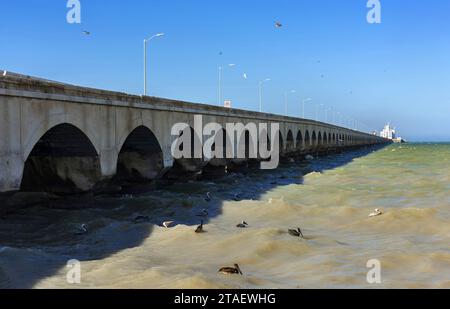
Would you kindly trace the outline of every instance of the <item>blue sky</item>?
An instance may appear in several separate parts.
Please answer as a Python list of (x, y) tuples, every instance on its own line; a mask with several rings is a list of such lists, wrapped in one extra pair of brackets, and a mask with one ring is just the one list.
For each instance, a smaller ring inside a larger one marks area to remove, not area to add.
[[(294, 116), (301, 116), (301, 98), (312, 98), (313, 102), (333, 109), (364, 124), (366, 129), (372, 128), (381, 129), (386, 122), (392, 122), (406, 139), (418, 141), (450, 141), (450, 0), (382, 0), (382, 24), (367, 24), (367, 0), (231, 0), (223, 1), (201, 0), (140, 0), (126, 1), (82, 0), (82, 25), (68, 24), (66, 20), (66, 0), (17, 0), (1, 2), (0, 41), (0, 68), (16, 72), (87, 86), (139, 94), (143, 93), (143, 38), (158, 32), (164, 32), (166, 36), (151, 42), (149, 49), (149, 91), (151, 95), (218, 105), (218, 65), (235, 62), (235, 68), (223, 70), (223, 99), (231, 99), (235, 108), (254, 110), (259, 109), (258, 82), (266, 78), (272, 78), (264, 87), (264, 111), (284, 114), (284, 92), (294, 89), (298, 92), (289, 96), (289, 113)], [(315, 105), (307, 104), (306, 114), (307, 118), (315, 118)], [(280, 30), (273, 27), (276, 20), (284, 24)], [(325, 111), (321, 107), (320, 119), (325, 121)], [(90, 30), (91, 36), (82, 35), (82, 30)], [(248, 79), (241, 78), (244, 72), (248, 74)]]

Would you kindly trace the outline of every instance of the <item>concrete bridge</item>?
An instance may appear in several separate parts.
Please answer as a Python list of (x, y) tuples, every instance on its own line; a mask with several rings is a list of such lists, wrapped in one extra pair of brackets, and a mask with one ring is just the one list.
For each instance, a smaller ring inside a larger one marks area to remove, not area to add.
[(79, 191), (89, 191), (100, 183), (116, 178), (147, 180), (189, 173), (205, 172), (209, 170), (223, 170), (250, 164), (251, 160), (202, 160), (188, 159), (174, 160), (171, 153), (171, 146), (176, 137), (171, 134), (171, 128), (176, 123), (182, 122), (194, 127), (194, 115), (202, 115), (204, 122), (215, 122), (224, 126), (228, 123), (280, 123), (281, 156), (286, 157), (295, 157), (368, 145), (387, 143), (385, 139), (329, 124), (308, 120), (178, 101), (152, 97), (144, 97), (80, 87), (9, 73), (0, 78), (0, 192), (19, 191), (48, 191), (65, 192), (69, 186)]

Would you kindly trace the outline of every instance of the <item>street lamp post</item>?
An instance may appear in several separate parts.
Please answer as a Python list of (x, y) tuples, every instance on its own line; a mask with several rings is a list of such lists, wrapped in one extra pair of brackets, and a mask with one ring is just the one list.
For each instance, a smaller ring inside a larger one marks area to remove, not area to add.
[(319, 121), (319, 113), (320, 105), (323, 105), (321, 104), (316, 104), (316, 115), (315, 120), (318, 121)]
[(265, 82), (268, 82), (272, 80), (269, 78), (268, 78), (264, 80), (259, 82), (259, 110), (261, 114), (262, 112), (262, 87)]
[[(221, 66), (219, 66), (219, 87), (218, 91), (219, 97), (219, 106), (222, 106), (223, 102), (222, 101), (222, 73), (223, 67)], [(232, 68), (233, 67), (237, 65), (233, 64), (228, 64), (228, 67)]]
[(328, 123), (328, 112), (331, 111), (331, 108), (327, 108), (325, 112), (326, 116), (326, 123)]
[(147, 94), (147, 46), (148, 42), (157, 37), (165, 36), (164, 35), (164, 33), (158, 33), (147, 39), (144, 39), (144, 96), (148, 95)]
[(302, 118), (305, 119), (305, 103), (306, 103), (313, 100), (311, 98), (307, 98), (308, 99), (304, 99), (302, 102)]

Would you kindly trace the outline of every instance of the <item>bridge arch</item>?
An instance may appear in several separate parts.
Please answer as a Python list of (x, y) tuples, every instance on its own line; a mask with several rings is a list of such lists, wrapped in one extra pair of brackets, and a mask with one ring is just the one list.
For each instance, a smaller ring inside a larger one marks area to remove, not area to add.
[(188, 176), (193, 173), (197, 173), (201, 171), (204, 166), (209, 162), (204, 162), (203, 149), (202, 150), (202, 158), (195, 158), (195, 149), (194, 145), (201, 145), (200, 138), (195, 131), (191, 126), (187, 126), (184, 130), (179, 133), (178, 138), (182, 138), (185, 134), (189, 134), (190, 138), (189, 145), (185, 145), (182, 139), (178, 140), (177, 150), (184, 152), (186, 148), (190, 150), (188, 157), (185, 157), (174, 159), (174, 163), (168, 176), (169, 178), (183, 176)]
[(308, 129), (307, 131), (306, 129), (304, 143), (305, 147), (309, 148), (309, 147), (313, 146), (311, 144), (311, 137)]
[(119, 152), (117, 162), (117, 178), (130, 181), (146, 181), (156, 179), (160, 174), (164, 168), (164, 158), (162, 149), (155, 135), (148, 127), (142, 125), (135, 128), (126, 138)]
[(102, 176), (99, 154), (91, 140), (81, 129), (74, 125), (69, 123), (63, 123), (52, 127), (43, 134), (33, 146), (25, 162), (20, 189), (24, 191), (35, 191), (50, 192), (62, 194), (69, 194), (89, 191), (101, 180)]
[(311, 145), (315, 147), (316, 145), (317, 147), (317, 136), (315, 131), (313, 131), (311, 141)]
[(293, 134), (291, 130), (289, 130), (287, 134), (286, 141), (286, 153), (292, 153), (295, 149), (294, 138)]

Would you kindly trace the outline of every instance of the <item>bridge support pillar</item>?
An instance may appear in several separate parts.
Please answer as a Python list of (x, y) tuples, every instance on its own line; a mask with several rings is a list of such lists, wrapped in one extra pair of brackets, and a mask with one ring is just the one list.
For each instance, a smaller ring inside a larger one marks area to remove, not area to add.
[(11, 99), (9, 100), (5, 97), (0, 97), (0, 192), (12, 191), (19, 190), (21, 182), (24, 165), (24, 161), (22, 157), (21, 144), (20, 142), (21, 138), (20, 117), (21, 113), (21, 105), (18, 99)]

